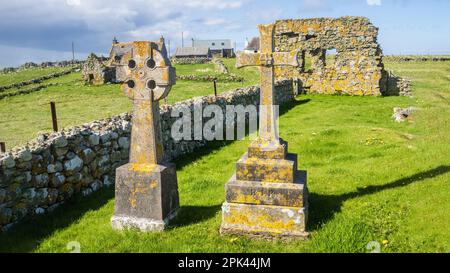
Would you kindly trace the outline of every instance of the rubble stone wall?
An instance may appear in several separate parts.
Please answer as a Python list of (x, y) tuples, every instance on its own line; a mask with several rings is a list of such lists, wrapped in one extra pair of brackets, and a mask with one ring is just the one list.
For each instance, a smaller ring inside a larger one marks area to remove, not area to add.
[[(301, 81), (301, 85), (306, 92), (332, 94), (340, 93), (352, 95), (366, 95), (377, 96), (382, 94), (384, 87), (383, 74), (382, 51), (377, 41), (378, 29), (370, 23), (369, 19), (362, 17), (343, 17), (339, 18), (321, 18), (294, 20), (277, 20), (275, 28), (275, 51), (287, 51), (300, 50), (301, 68), (283, 67), (277, 67), (275, 73), (277, 78), (297, 78)], [(326, 56), (326, 50), (337, 50), (333, 60)], [(311, 71), (307, 71), (304, 67), (310, 57)]]
[(115, 67), (107, 66), (103, 63), (107, 60), (96, 56), (95, 54), (91, 53), (83, 64), (82, 67), (82, 78), (85, 82), (95, 84), (102, 84), (110, 82), (116, 82), (116, 74)]
[[(51, 211), (58, 206), (76, 194), (88, 195), (104, 187), (108, 187), (114, 183), (115, 169), (128, 161), (130, 143), (131, 115), (126, 113), (120, 115), (67, 129), (57, 133), (40, 135), (25, 146), (16, 148), (6, 154), (0, 155), (0, 229), (5, 230), (26, 217)], [(225, 105), (259, 105), (259, 86), (252, 86), (238, 89), (221, 94), (216, 97), (214, 95), (196, 98), (177, 103), (173, 105), (162, 105), (160, 111), (165, 152), (167, 159), (172, 159), (193, 151), (207, 144), (207, 141), (174, 141), (171, 135), (171, 126), (178, 119), (171, 117), (171, 113), (174, 108), (187, 107), (191, 110), (191, 117), (193, 117), (193, 106), (201, 102), (204, 107), (211, 104), (219, 105), (225, 114)], [(292, 81), (277, 82), (275, 103), (281, 104), (291, 101), (294, 96), (292, 86)]]

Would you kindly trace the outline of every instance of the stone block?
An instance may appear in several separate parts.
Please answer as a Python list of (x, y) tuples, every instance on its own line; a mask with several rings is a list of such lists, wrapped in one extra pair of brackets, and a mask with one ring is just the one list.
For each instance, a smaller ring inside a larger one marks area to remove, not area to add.
[(248, 148), (248, 157), (252, 158), (257, 157), (255, 158), (268, 159), (283, 159), (286, 157), (288, 148), (288, 143), (280, 139), (280, 144), (278, 145), (272, 146), (268, 143), (261, 142), (259, 141), (255, 141), (250, 144)]
[(275, 183), (251, 181), (244, 181), (236, 180), (235, 175), (229, 180), (225, 187), (226, 195), (226, 202), (231, 203), (251, 204), (258, 205), (272, 205), (276, 206), (301, 207), (305, 206), (307, 203), (306, 171), (297, 171), (295, 177), (294, 183)]
[(138, 229), (142, 231), (162, 231), (174, 215), (179, 206), (178, 192), (175, 165), (168, 163), (165, 165), (143, 165), (130, 163), (120, 167), (116, 170), (115, 197), (116, 195), (115, 213), (111, 220), (114, 229)]
[(286, 159), (266, 159), (254, 158), (248, 157), (248, 152), (240, 158), (236, 164), (236, 177), (238, 180), (249, 181), (277, 182), (286, 183), (293, 183), (296, 170), (297, 170), (297, 158), (295, 154), (288, 154)]
[(225, 202), (222, 206), (222, 223), (220, 229), (220, 234), (248, 235), (247, 236), (270, 238), (279, 237), (290, 238), (305, 238), (309, 235), (305, 230), (307, 219), (307, 208), (263, 205), (239, 204)]

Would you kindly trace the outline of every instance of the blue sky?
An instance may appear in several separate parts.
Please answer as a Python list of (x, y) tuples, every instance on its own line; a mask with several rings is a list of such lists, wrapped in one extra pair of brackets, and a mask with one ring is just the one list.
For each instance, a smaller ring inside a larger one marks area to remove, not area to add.
[(246, 37), (250, 38), (257, 35), (256, 24), (261, 23), (270, 23), (277, 19), (296, 18), (355, 16), (366, 16), (380, 29), (379, 40), (385, 54), (450, 54), (450, 1), (446, 0), (292, 0), (283, 1), (253, 0), (125, 0), (118, 1), (99, 0), (0, 0), (0, 67), (15, 66), (27, 61), (39, 62), (49, 60), (71, 59), (71, 42), (74, 40), (77, 58), (83, 58), (90, 52), (107, 54), (113, 37), (116, 36), (120, 41), (157, 39), (161, 34), (171, 41), (172, 52), (181, 44), (181, 34), (183, 30), (186, 44), (190, 44), (190, 39), (229, 38), (236, 42), (237, 48), (242, 48)]

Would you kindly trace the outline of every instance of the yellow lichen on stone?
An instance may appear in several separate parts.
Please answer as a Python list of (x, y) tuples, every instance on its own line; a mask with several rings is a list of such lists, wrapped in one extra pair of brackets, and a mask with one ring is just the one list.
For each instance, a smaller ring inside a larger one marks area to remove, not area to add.
[(132, 171), (145, 173), (149, 173), (155, 170), (155, 169), (157, 165), (155, 164), (145, 164), (135, 163), (131, 163), (130, 166), (130, 170)]

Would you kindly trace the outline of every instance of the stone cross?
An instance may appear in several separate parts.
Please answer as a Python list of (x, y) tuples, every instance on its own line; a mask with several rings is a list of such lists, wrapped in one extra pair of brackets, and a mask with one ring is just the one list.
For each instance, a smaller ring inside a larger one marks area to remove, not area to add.
[(260, 33), (260, 53), (245, 53), (241, 52), (237, 53), (236, 67), (239, 68), (249, 66), (258, 66), (260, 70), (260, 106), (261, 104), (260, 115), (259, 140), (268, 145), (272, 145), (279, 146), (279, 138), (277, 130), (277, 120), (274, 111), (274, 66), (291, 66), (295, 67), (299, 66), (297, 55), (298, 51), (286, 52), (274, 52), (274, 24), (270, 24), (266, 25), (258, 25)]
[(308, 205), (306, 181), (306, 171), (297, 170), (298, 159), (296, 154), (288, 153), (287, 143), (279, 138), (277, 130), (277, 119), (274, 109), (274, 66), (298, 66), (297, 52), (274, 52), (274, 24), (269, 25), (259, 25), (261, 49), (261, 53), (238, 53), (236, 65), (238, 68), (246, 66), (258, 66), (260, 70), (260, 125), (258, 138), (250, 144), (248, 150), (236, 163), (236, 172), (228, 181), (225, 188), (225, 201), (222, 206), (222, 223), (220, 229), (221, 234), (232, 234), (262, 237), (289, 237), (304, 238), (309, 235), (305, 230), (306, 226)]
[(122, 87), (126, 95), (133, 100), (134, 109), (133, 114), (133, 124), (131, 136), (130, 162), (137, 168), (161, 163), (163, 160), (163, 148), (160, 123), (159, 110), (159, 101), (167, 96), (172, 86), (175, 82), (175, 73), (174, 68), (170, 66), (170, 62), (167, 57), (163, 38), (159, 42), (139, 41), (134, 42), (128, 57), (124, 57), (128, 60), (126, 71), (127, 78)]
[(117, 229), (138, 229), (142, 231), (163, 231), (170, 220), (174, 217), (179, 206), (177, 182), (175, 165), (165, 161), (159, 111), (159, 101), (167, 96), (172, 86), (175, 82), (175, 70), (171, 65), (167, 55), (163, 37), (158, 41), (153, 42), (147, 41), (137, 41), (123, 44), (126, 52), (122, 58), (122, 69), (126, 77), (122, 88), (126, 95), (133, 100), (134, 108), (133, 112), (130, 153), (130, 162), (116, 169), (115, 200), (115, 213), (111, 220), (112, 228)]

